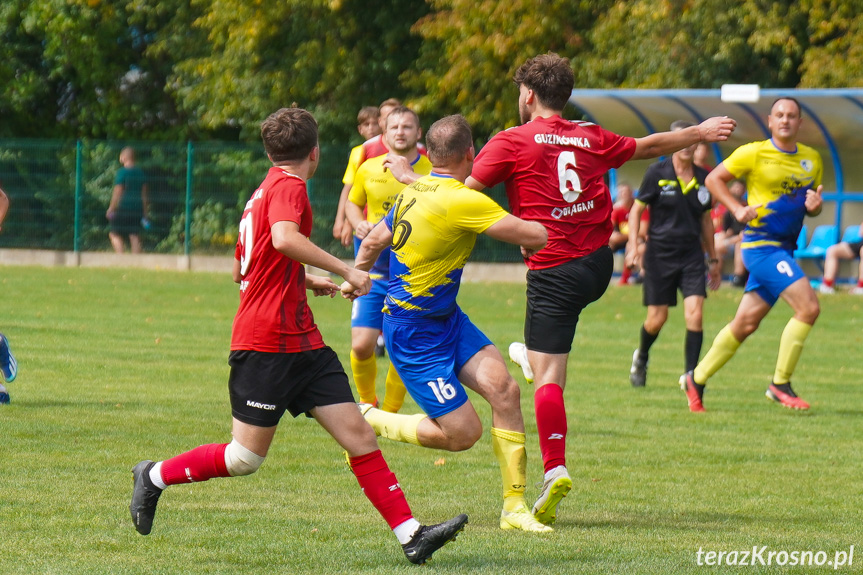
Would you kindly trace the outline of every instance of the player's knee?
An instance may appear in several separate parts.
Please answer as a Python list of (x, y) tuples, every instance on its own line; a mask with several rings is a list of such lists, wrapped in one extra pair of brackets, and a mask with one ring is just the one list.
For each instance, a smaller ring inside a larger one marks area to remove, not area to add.
[(806, 303), (799, 312), (799, 319), (804, 322), (811, 325), (815, 322), (820, 314), (820, 305), (817, 298), (806, 302)]
[(756, 331), (760, 324), (760, 318), (755, 317), (747, 314), (748, 315), (737, 316), (733, 319), (730, 325), (731, 331), (735, 338), (740, 342), (744, 341), (749, 336)]
[(691, 331), (701, 331), (703, 323), (703, 314), (701, 309), (691, 311), (685, 315), (685, 320), (686, 328)]
[(244, 447), (234, 439), (227, 447), (225, 451), (225, 463), (228, 472), (232, 477), (250, 475), (259, 469), (265, 458), (265, 457), (258, 455)]
[(502, 407), (516, 405), (516, 406), (520, 405), (520, 389), (518, 384), (513, 377), (507, 373), (505, 377), (503, 377), (501, 382), (497, 387), (498, 390), (496, 403)]
[(464, 451), (470, 448), (479, 440), (482, 435), (482, 428), (481, 423), (477, 420), (476, 425), (465, 428), (462, 432), (449, 437), (449, 441), (448, 450), (453, 452)]

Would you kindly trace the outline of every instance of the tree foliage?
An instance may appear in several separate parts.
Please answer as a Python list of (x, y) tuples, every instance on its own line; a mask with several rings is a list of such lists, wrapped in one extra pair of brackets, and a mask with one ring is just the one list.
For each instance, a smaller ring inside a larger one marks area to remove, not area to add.
[(418, 108), (426, 125), (440, 115), (461, 112), (470, 120), (480, 140), (517, 121), (512, 72), (527, 58), (551, 50), (571, 58), (579, 88), (714, 88), (724, 83), (757, 83), (766, 88), (863, 86), (863, 0), (738, 0), (724, 3), (707, 0), (427, 0), (382, 0), (371, 5), (355, 0), (6, 0), (0, 6), (0, 136), (78, 137), (172, 139), (211, 137), (254, 139), (261, 119), (277, 108), (295, 103), (312, 110), (320, 122), (323, 141), (357, 140), (353, 122), (358, 108), (395, 96)]
[(584, 51), (585, 37), (605, 2), (574, 2), (570, 0), (553, 0), (539, 4), (531, 0), (512, 0), (508, 2), (476, 2), (472, 0), (429, 0), (434, 11), (414, 25), (414, 31), (424, 39), (418, 60), (401, 77), (417, 96), (415, 100), (418, 108), (435, 116), (460, 112), (474, 125), (475, 135), (484, 138), (505, 127), (514, 125), (517, 120), (517, 92), (512, 83), (513, 73), (526, 59), (541, 53), (552, 51), (578, 59)]
[(0, 110), (9, 121), (2, 128), (4, 135), (124, 137), (147, 134), (153, 137), (171, 136), (183, 131), (174, 100), (164, 92), (165, 77), (175, 63), (169, 58), (152, 59), (148, 55), (147, 47), (158, 34), (170, 31), (167, 14), (175, 12), (183, 0), (167, 0), (159, 3), (164, 18), (146, 17), (148, 2), (128, 0), (9, 0), (0, 6), (0, 59), (0, 82), (3, 86), (0, 99)]
[(319, 0), (290, 0), (286, 2), (249, 2), (245, 0), (195, 0), (202, 8), (203, 16), (194, 22), (195, 28), (205, 31), (210, 51), (178, 63), (174, 77), (175, 93), (187, 111), (209, 128), (225, 125), (235, 125), (247, 135), (256, 134), (261, 119), (274, 109), (294, 103), (313, 110), (322, 126), (322, 132), (345, 139), (353, 131), (357, 109), (364, 105), (376, 105), (388, 96), (405, 97), (408, 93), (399, 85), (399, 75), (416, 57), (420, 42), (410, 34), (410, 25), (428, 9), (421, 0), (383, 0), (372, 7), (357, 0), (326, 2)]

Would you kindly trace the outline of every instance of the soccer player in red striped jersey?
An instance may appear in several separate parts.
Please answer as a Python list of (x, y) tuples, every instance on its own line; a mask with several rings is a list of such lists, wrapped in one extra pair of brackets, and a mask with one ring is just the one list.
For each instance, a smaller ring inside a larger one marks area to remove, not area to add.
[(231, 443), (205, 445), (157, 463), (145, 459), (133, 468), (134, 487), (130, 511), (136, 530), (145, 536), (150, 533), (158, 499), (168, 485), (253, 474), (264, 461), (284, 411), (313, 418), (346, 450), (351, 468), (365, 494), (393, 530), (410, 562), (423, 564), (433, 552), (455, 537), (467, 521), (466, 514), (435, 526), (421, 526), (413, 516), (395, 475), (390, 471), (378, 447), (375, 432), (362, 417), (354, 401), (348, 379), (334, 351), (325, 345), (307, 303), (305, 290), (332, 297), (339, 289), (329, 278), (305, 274), (304, 263), (338, 274), (357, 287), (351, 298), (369, 292), (369, 274), (355, 270), (309, 241), (313, 221), (305, 183), (316, 171), (319, 158), (317, 123), (308, 111), (294, 108), (277, 110), (262, 123), (262, 140), (273, 167), (246, 205), (240, 225), (232, 278), (240, 284), (240, 304), (234, 323), (231, 343), (229, 388), (233, 418)]
[(684, 130), (652, 134), (642, 138), (622, 137), (589, 122), (572, 122), (561, 117), (575, 83), (570, 61), (550, 52), (528, 60), (516, 72), (514, 80), (519, 89), (518, 108), (522, 125), (496, 134), (478, 154), (467, 185), (478, 190), (504, 182), (512, 214), (523, 219), (539, 221), (548, 229), (548, 246), (525, 259), (528, 269), (525, 344), (515, 343), (510, 347), (510, 357), (524, 369), (526, 379), (535, 381), (535, 410), (545, 475), (542, 493), (532, 509), (538, 520), (549, 525), (555, 521), (557, 506), (573, 485), (566, 469), (565, 446), (567, 424), (563, 395), (568, 358), (580, 311), (605, 293), (613, 271), (613, 256), (608, 244), (612, 228), (610, 217), (612, 204), (604, 174), (632, 159), (644, 159), (665, 155), (701, 141), (712, 142), (726, 140), (737, 123), (726, 117), (712, 118)]

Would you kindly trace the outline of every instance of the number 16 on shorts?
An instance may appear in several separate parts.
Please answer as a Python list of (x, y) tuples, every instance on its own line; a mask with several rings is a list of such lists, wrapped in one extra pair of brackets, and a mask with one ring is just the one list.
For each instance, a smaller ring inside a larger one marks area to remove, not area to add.
[(451, 383), (447, 383), (443, 378), (439, 377), (436, 381), (429, 381), (427, 384), (434, 394), (437, 400), (440, 404), (444, 404), (449, 400), (451, 400), (457, 396), (457, 390)]

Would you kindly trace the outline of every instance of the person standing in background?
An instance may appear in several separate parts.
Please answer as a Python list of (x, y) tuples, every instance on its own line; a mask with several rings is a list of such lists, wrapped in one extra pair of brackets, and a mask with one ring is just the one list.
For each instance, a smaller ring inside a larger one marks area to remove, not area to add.
[[(714, 291), (719, 287), (721, 267), (714, 250), (714, 230), (710, 212), (712, 199), (704, 184), (708, 171), (693, 163), (695, 145), (673, 152), (670, 157), (651, 165), (646, 172), (629, 216), (629, 243), (626, 256), (627, 267), (636, 265), (642, 257), (636, 251), (642, 211), (651, 206), (651, 228), (644, 255), (643, 303), (647, 308), (647, 315), (639, 333), (639, 344), (633, 354), (629, 380), (633, 387), (644, 387), (646, 383), (649, 351), (668, 318), (669, 306), (677, 306), (677, 290), (682, 293), (686, 331), (684, 349), (684, 371), (693, 370), (698, 361), (703, 341), (702, 314), (707, 282), (705, 275), (709, 271), (709, 285)], [(692, 123), (679, 120), (671, 124), (671, 132), (692, 127)], [(710, 266), (705, 267), (705, 252)]]
[(149, 226), (149, 206), (148, 187), (145, 174), (135, 163), (135, 153), (132, 147), (124, 147), (120, 153), (119, 160), (123, 167), (117, 173), (115, 178), (113, 192), (106, 216), (110, 224), (109, 238), (115, 253), (124, 253), (124, 236), (128, 236), (131, 253), (142, 253), (142, 243), (140, 237), (141, 229)]

